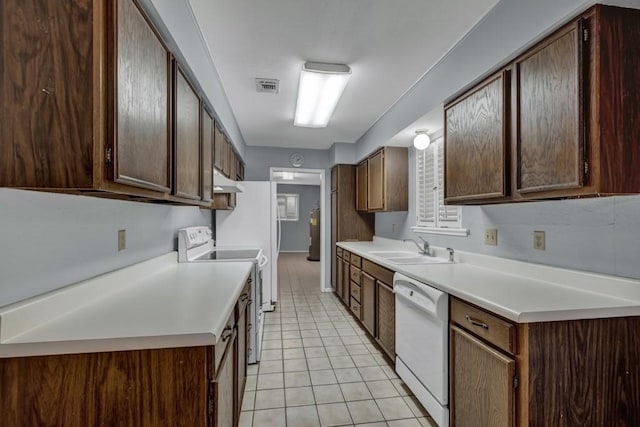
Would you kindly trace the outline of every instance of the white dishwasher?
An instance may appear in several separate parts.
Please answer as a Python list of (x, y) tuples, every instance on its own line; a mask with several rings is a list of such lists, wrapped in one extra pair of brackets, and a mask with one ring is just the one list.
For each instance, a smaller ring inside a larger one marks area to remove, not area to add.
[(448, 294), (399, 273), (394, 273), (393, 288), (396, 298), (395, 322), (396, 340), (396, 371), (440, 427), (449, 426), (448, 395), (449, 391), (448, 382)]

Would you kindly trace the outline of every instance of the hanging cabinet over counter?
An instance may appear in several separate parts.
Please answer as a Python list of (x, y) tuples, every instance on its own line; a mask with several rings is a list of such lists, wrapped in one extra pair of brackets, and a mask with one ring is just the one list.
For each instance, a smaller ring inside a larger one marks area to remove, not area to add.
[(383, 147), (358, 164), (356, 171), (356, 207), (359, 212), (377, 212), (408, 211), (408, 149), (404, 147)]
[(136, 0), (77, 0), (63, 7), (33, 0), (6, 0), (0, 9), (0, 27), (6, 29), (0, 39), (0, 82), (0, 106), (9, 120), (0, 120), (0, 135), (4, 154), (0, 158), (0, 186), (164, 203), (181, 203), (209, 207), (211, 197), (204, 194), (208, 190), (211, 173), (203, 169), (208, 164), (202, 157), (210, 148), (202, 147), (201, 112), (203, 100), (192, 81), (174, 59), (163, 39)]
[(446, 203), (479, 203), (635, 193), (640, 193), (640, 175), (636, 173), (640, 163), (640, 150), (636, 147), (640, 136), (640, 75), (640, 10), (596, 5), (572, 20), (566, 25), (528, 50), (488, 79), (455, 98), (445, 106)]

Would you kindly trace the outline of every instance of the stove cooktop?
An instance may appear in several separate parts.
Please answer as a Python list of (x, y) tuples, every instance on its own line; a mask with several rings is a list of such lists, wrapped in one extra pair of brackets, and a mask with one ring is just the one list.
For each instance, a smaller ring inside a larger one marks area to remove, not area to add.
[(195, 259), (195, 261), (216, 260), (223, 260), (227, 261), (234, 260), (240, 261), (241, 260), (253, 261), (253, 260), (257, 259), (259, 253), (259, 249), (213, 249), (215, 250)]

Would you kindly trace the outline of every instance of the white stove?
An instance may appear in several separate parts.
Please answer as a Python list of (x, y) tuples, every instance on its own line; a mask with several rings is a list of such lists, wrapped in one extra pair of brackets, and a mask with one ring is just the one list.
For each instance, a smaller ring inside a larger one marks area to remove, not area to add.
[(206, 226), (195, 226), (181, 229), (178, 233), (178, 262), (252, 262), (254, 266), (251, 276), (251, 298), (249, 302), (249, 331), (248, 364), (257, 363), (260, 359), (263, 326), (262, 303), (262, 282), (263, 268), (268, 261), (261, 248), (249, 247), (216, 247), (215, 242), (212, 238), (212, 230)]

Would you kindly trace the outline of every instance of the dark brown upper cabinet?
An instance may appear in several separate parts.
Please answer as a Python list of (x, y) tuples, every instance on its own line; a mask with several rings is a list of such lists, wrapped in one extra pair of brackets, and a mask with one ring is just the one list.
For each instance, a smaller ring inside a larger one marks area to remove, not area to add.
[[(113, 1), (115, 12), (113, 50), (115, 57), (115, 67), (113, 79), (115, 118), (113, 129), (113, 162), (107, 165), (113, 168), (114, 180), (119, 183), (168, 193), (171, 188), (171, 178), (170, 75), (171, 62), (169, 53), (134, 2), (130, 0)], [(107, 144), (111, 150), (110, 140)]]
[(498, 199), (507, 195), (508, 133), (509, 71), (505, 70), (491, 77), (477, 87), (466, 93), (445, 107), (445, 200), (450, 201), (458, 201), (483, 199)]
[(581, 28), (584, 21), (580, 20), (577, 24), (572, 24), (555, 36), (516, 62), (517, 82), (517, 191), (522, 193), (582, 187), (587, 169), (585, 129), (581, 126), (585, 117), (583, 80), (586, 76), (584, 48), (588, 45), (587, 33), (583, 34)]
[(530, 199), (633, 193), (640, 193), (640, 152), (636, 146), (640, 136), (640, 36), (640, 10), (596, 5), (547, 38), (516, 60), (517, 88), (514, 103), (517, 107), (516, 138), (515, 197)]
[[(384, 147), (371, 155), (358, 165), (356, 177), (357, 210), (369, 212), (380, 212), (403, 211), (408, 210), (408, 151), (406, 147)], [(366, 164), (366, 174), (363, 169)]]
[(215, 126), (214, 139), (214, 166), (218, 171), (222, 172), (223, 168), (224, 148), (224, 142), (223, 133), (219, 126), (219, 123), (216, 122)]
[[(193, 172), (200, 169), (200, 146), (194, 164), (189, 164), (195, 152), (192, 141), (188, 152), (174, 146), (175, 131), (183, 136), (183, 128), (173, 129), (174, 105), (172, 55), (158, 32), (136, 0), (78, 0), (60, 7), (57, 3), (32, 0), (5, 0), (0, 8), (0, 27), (3, 35), (0, 40), (0, 107), (9, 120), (0, 120), (0, 138), (3, 142), (3, 154), (0, 158), (0, 186), (171, 203), (203, 204), (200, 198), (200, 176), (196, 178), (198, 190), (193, 183)], [(194, 132), (199, 142), (200, 128), (191, 126), (198, 121), (199, 105), (187, 132)]]
[(367, 160), (366, 160), (358, 165), (356, 169), (356, 180), (357, 184), (356, 193), (356, 207), (357, 211), (362, 211), (366, 212), (368, 208), (367, 204), (368, 196), (367, 192), (368, 182), (367, 174), (368, 170), (368, 164)]
[(202, 198), (203, 201), (213, 201), (213, 161), (214, 139), (214, 122), (211, 114), (203, 105), (201, 113), (201, 120), (202, 128), (201, 132), (202, 138), (202, 189), (203, 187)]
[(174, 101), (175, 127), (175, 194), (180, 197), (197, 200), (202, 200), (201, 183), (202, 176), (201, 167), (200, 111), (200, 99), (178, 66), (176, 66), (175, 93)]
[[(504, 81), (503, 133), (499, 142), (498, 120), (488, 121), (495, 136), (489, 140), (495, 149), (504, 144), (504, 157), (499, 157), (496, 150), (489, 160), (481, 160), (486, 153), (470, 144), (467, 151), (459, 141), (473, 141), (485, 128), (473, 113), (453, 120), (455, 111), (451, 109), (463, 97), (458, 97), (446, 107), (445, 151), (446, 155), (446, 202), (451, 203), (478, 203), (640, 193), (640, 150), (636, 147), (640, 136), (640, 10), (597, 5), (567, 22), (564, 26), (530, 48), (502, 69), (511, 70), (511, 82)], [(481, 111), (487, 99), (481, 97), (465, 107), (470, 111)], [(471, 94), (490, 90), (486, 81), (464, 93)], [(499, 169), (504, 172), (504, 191), (500, 194), (497, 177)]]

